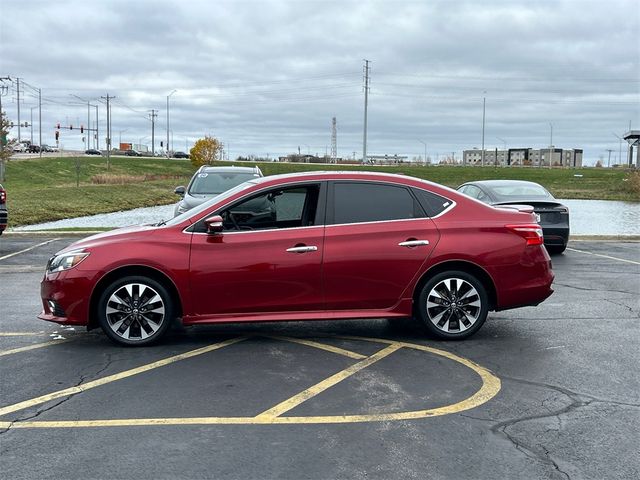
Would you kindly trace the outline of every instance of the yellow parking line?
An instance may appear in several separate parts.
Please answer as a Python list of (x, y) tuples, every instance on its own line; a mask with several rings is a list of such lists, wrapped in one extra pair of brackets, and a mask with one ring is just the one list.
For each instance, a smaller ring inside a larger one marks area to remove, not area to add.
[(45, 347), (62, 343), (69, 341), (71, 339), (63, 339), (59, 340), (55, 340), (26, 346), (2, 351), (0, 351), (0, 357), (17, 353), (31, 350)]
[(173, 356), (148, 364), (95, 380), (76, 386), (57, 391), (28, 400), (0, 408), (0, 416), (15, 412), (59, 398), (79, 393), (103, 385), (135, 375), (183, 360), (190, 358), (245, 340), (248, 337), (237, 337), (218, 343)]
[(296, 343), (320, 349), (355, 359), (363, 359), (367, 358), (366, 355), (361, 354), (337, 347), (318, 342), (294, 337), (276, 336), (267, 336), (269, 338)]
[(55, 238), (50, 240), (49, 240), (32, 246), (16, 252), (0, 257), (0, 260), (2, 260), (30, 251), (38, 247), (51, 243), (55, 241), (60, 240), (60, 238)]
[(40, 336), (48, 334), (52, 332), (46, 332), (42, 331), (40, 332), (0, 332), (0, 337), (4, 337), (23, 336)]
[(342, 381), (352, 375), (363, 369), (384, 358), (402, 347), (400, 344), (393, 344), (355, 364), (310, 387), (294, 396), (263, 412), (255, 417), (257, 419), (271, 419), (279, 416)]
[[(56, 428), (79, 428), (161, 426), (211, 425), (250, 425), (329, 424), (413, 420), (458, 413), (480, 406), (496, 396), (501, 388), (501, 381), (487, 369), (470, 360), (452, 353), (423, 345), (382, 339), (352, 336), (340, 336), (339, 338), (386, 344), (390, 346), (328, 379), (255, 417), (216, 417), (146, 418), (83, 420), (0, 422), (0, 428), (5, 429)], [(482, 385), (473, 395), (454, 404), (428, 409), (408, 411), (367, 414), (354, 414), (300, 417), (296, 416), (271, 416), (265, 414), (269, 412), (281, 414), (353, 374), (352, 369), (356, 368), (361, 369), (383, 358), (399, 348), (409, 348), (441, 356), (458, 363), (470, 369), (480, 377)], [(318, 389), (304, 398), (300, 396), (313, 389)], [(220, 348), (221, 344), (215, 344), (207, 348)], [(240, 338), (228, 342), (240, 341), (244, 338)], [(274, 412), (279, 406), (281, 411)], [(294, 406), (292, 400), (298, 400)]]
[(580, 253), (587, 254), (600, 257), (614, 260), (633, 264), (638, 265), (640, 265), (640, 262), (611, 256), (602, 254), (599, 254), (591, 252), (581, 250), (569, 247), (567, 247), (567, 251), (568, 250)]

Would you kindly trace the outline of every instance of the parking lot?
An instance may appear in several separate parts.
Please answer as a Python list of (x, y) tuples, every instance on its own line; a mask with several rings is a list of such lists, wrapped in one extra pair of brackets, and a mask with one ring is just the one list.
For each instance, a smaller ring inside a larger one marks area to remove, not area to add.
[(516, 478), (638, 478), (640, 474), (638, 435), (640, 428), (640, 348), (640, 244), (632, 242), (572, 241), (564, 255), (552, 257), (556, 276), (554, 295), (537, 307), (492, 313), (479, 333), (463, 343), (440, 342), (426, 338), (411, 320), (321, 321), (175, 328), (161, 345), (131, 350), (114, 345), (98, 330), (90, 332), (46, 323), (34, 318), (40, 311), (39, 285), (48, 257), (78, 237), (17, 234), (0, 236), (0, 478), (293, 478), (471, 478), (475, 479)]

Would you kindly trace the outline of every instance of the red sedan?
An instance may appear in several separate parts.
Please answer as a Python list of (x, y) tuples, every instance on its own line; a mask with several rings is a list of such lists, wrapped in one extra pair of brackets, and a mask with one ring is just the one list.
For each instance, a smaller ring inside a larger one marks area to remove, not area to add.
[(543, 244), (542, 232), (530, 207), (495, 208), (443, 186), (406, 176), (350, 172), (322, 172), (263, 177), (246, 182), (185, 213), (159, 225), (124, 228), (86, 238), (62, 250), (50, 260), (40, 289), (44, 308), (39, 319), (91, 328), (100, 326), (111, 339), (125, 345), (143, 345), (159, 340), (176, 317), (185, 325), (237, 322), (328, 319), (417, 317), (432, 335), (445, 339), (463, 339), (473, 334), (483, 325), (489, 311), (539, 304), (553, 292), (551, 262)]

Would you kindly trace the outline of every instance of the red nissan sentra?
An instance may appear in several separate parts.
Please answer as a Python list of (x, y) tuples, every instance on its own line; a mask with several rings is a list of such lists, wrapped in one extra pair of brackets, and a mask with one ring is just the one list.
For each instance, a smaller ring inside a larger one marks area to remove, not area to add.
[(531, 207), (494, 208), (441, 185), (402, 175), (353, 172), (319, 172), (264, 177), (248, 181), (181, 215), (161, 224), (124, 228), (82, 239), (51, 257), (40, 289), (44, 308), (39, 319), (91, 328), (100, 326), (111, 339), (125, 345), (147, 345), (160, 339), (176, 317), (185, 325), (231, 322), (407, 317), (416, 316), (433, 336), (444, 339), (464, 339), (480, 329), (489, 312), (538, 304), (553, 293), (551, 261), (543, 245), (543, 236)]

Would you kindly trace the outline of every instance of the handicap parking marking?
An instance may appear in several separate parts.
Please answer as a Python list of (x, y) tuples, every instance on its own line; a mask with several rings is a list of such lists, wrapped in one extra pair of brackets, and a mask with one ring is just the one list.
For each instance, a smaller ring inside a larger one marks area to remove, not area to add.
[(54, 238), (40, 243), (24, 249), (19, 251), (8, 254), (1, 257), (0, 256), (0, 261), (4, 260), (35, 249), (39, 247), (43, 246), (56, 241), (61, 240), (61, 238)]
[(569, 247), (566, 249), (574, 252), (586, 254), (604, 258), (632, 264), (639, 265), (640, 265), (640, 262), (621, 258), (611, 256), (582, 250), (577, 249)]
[(11, 405), (0, 408), (0, 416), (15, 412), (59, 398), (77, 394), (90, 389), (151, 370), (212, 351), (242, 341), (249, 337), (237, 337), (231, 339), (216, 343), (157, 361), (138, 367), (105, 377), (44, 395)]
[[(337, 336), (332, 338), (379, 343), (388, 346), (369, 356), (365, 356), (358, 362), (308, 388), (253, 417), (209, 417), (141, 418), (90, 420), (30, 421), (0, 422), (0, 428), (9, 429), (52, 428), (80, 428), (197, 425), (252, 425), (299, 424), (327, 424), (414, 420), (457, 413), (477, 407), (491, 400), (501, 389), (501, 380), (487, 369), (472, 361), (447, 351), (413, 343), (383, 339), (352, 336)], [(413, 349), (446, 358), (465, 366), (480, 377), (482, 384), (474, 394), (454, 404), (421, 410), (367, 414), (358, 414), (319, 416), (282, 416), (287, 412), (344, 380), (403, 348)], [(125, 378), (237, 343), (250, 337), (242, 336), (217, 343), (99, 379), (80, 385), (0, 408), (0, 416), (15, 412), (59, 398), (72, 395)], [(343, 355), (353, 358), (362, 355), (318, 342), (299, 338), (279, 337), (268, 337), (297, 343)]]

